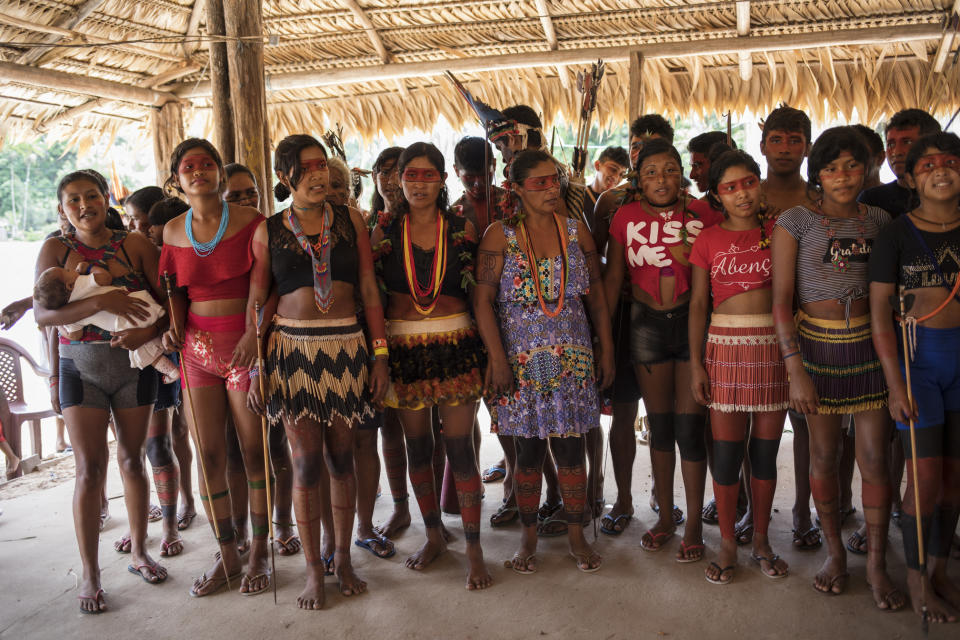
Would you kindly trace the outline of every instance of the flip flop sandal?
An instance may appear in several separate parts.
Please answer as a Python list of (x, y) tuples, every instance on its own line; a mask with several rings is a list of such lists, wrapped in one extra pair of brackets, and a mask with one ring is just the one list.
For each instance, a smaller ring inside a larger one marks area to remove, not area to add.
[(493, 466), (483, 471), (481, 479), (483, 483), (491, 483), (499, 481), (505, 478), (506, 470), (504, 467), (497, 466)]
[[(659, 552), (665, 548), (665, 543), (675, 535), (674, 531), (654, 533), (652, 530), (648, 530), (641, 539), (640, 545), (643, 550), (650, 552)], [(644, 543), (648, 535), (652, 544)]]
[[(154, 585), (158, 585), (162, 583), (166, 580), (168, 574), (160, 572), (161, 566), (155, 562), (151, 564), (133, 565), (128, 565), (127, 571), (136, 575), (149, 584)], [(148, 571), (149, 576), (156, 578), (156, 580), (150, 580), (148, 576), (143, 574), (143, 568)]]
[[(577, 554), (571, 551), (568, 554), (575, 560), (578, 570), (585, 573), (593, 573), (599, 571), (602, 565), (602, 557), (595, 552), (591, 555), (583, 554)], [(594, 567), (590, 567), (590, 559), (596, 557), (599, 564)]]
[(761, 561), (767, 561), (771, 568), (775, 568), (775, 563), (781, 559), (779, 555), (775, 554), (771, 556), (767, 557), (751, 553), (752, 558), (761, 568), (761, 573), (766, 577), (772, 579), (778, 579), (788, 577), (789, 569), (783, 573), (779, 574), (771, 574), (763, 571)]
[(101, 604), (102, 596), (106, 593), (101, 587), (93, 596), (81, 595), (77, 596), (78, 600), (92, 600), (96, 602), (99, 608), (93, 610), (85, 609), (81, 607), (80, 612), (84, 614), (92, 615), (103, 614), (106, 610), (106, 604), (104, 600)]
[(196, 510), (191, 512), (186, 512), (178, 516), (178, 522), (177, 526), (178, 530), (182, 531), (188, 529), (197, 515)]
[(131, 545), (132, 543), (130, 535), (124, 535), (114, 543), (114, 548), (117, 553), (127, 554), (131, 552)]
[(718, 525), (718, 513), (715, 499), (712, 499), (709, 503), (702, 508), (701, 517), (703, 523), (711, 525)]
[[(375, 537), (361, 539), (356, 539), (354, 542), (355, 546), (366, 549), (377, 558), (386, 559), (394, 556), (396, 552), (395, 547), (391, 545), (389, 540), (381, 536)], [(378, 544), (386, 551), (382, 554), (378, 553), (373, 546), (374, 543)]]
[(720, 571), (718, 578), (712, 578), (705, 574), (705, 579), (712, 584), (723, 586), (731, 583), (733, 579), (733, 575), (727, 580), (722, 580), (723, 575), (728, 572), (734, 573), (737, 565), (730, 565), (726, 567), (721, 567), (715, 562), (711, 562), (709, 566), (717, 569)]
[(845, 545), (846, 549), (850, 552), (857, 555), (866, 555), (868, 552), (860, 547), (866, 541), (866, 537), (858, 530), (851, 533), (847, 539)]
[[(682, 525), (685, 519), (683, 510), (678, 507), (677, 505), (673, 505), (673, 512), (672, 512), (674, 524), (677, 526)], [(659, 515), (660, 511), (659, 505), (654, 504), (650, 507), (653, 512)]]
[(490, 520), (491, 527), (503, 527), (513, 523), (519, 518), (518, 506), (507, 506), (506, 503), (501, 503), (501, 505), (495, 513), (491, 515)]
[[(834, 576), (829, 583), (829, 587), (825, 592), (816, 587), (816, 581), (812, 585), (815, 591), (824, 595), (833, 596), (841, 595), (845, 592), (846, 586), (846, 582), (849, 578), (849, 573), (844, 573)], [(842, 590), (838, 593), (832, 589), (842, 580), (845, 582)]]
[(147, 518), (148, 522), (157, 522), (163, 519), (163, 515), (162, 510), (158, 505), (150, 504), (148, 510)]
[(299, 552), (302, 546), (300, 538), (295, 534), (285, 539), (277, 538), (275, 541), (278, 547), (277, 552), (282, 556), (289, 556), (294, 555)]
[(754, 533), (754, 525), (750, 523), (740, 527), (735, 528), (735, 539), (738, 546), (744, 546), (749, 544), (752, 542)]
[[(822, 545), (822, 538), (819, 530), (816, 526), (812, 526), (805, 531), (801, 532), (796, 529), (792, 529), (793, 535), (793, 543), (796, 550), (807, 551), (819, 549)], [(808, 544), (807, 540), (812, 534), (816, 534), (816, 541)]]
[(544, 502), (539, 509), (537, 515), (538, 520), (542, 522), (547, 520), (555, 515), (559, 511), (563, 508), (562, 500), (552, 504), (548, 502)]
[[(253, 581), (265, 576), (267, 579), (262, 588), (252, 591), (240, 592), (240, 595), (245, 596), (254, 596), (263, 593), (269, 589), (271, 585), (271, 572), (267, 572), (254, 575), (255, 576), (245, 576), (248, 584)], [(241, 587), (242, 585), (242, 578), (241, 580)]]
[[(536, 561), (536, 554), (532, 554), (525, 556), (517, 552), (510, 561), (504, 561), (504, 567), (512, 569), (515, 572), (522, 575), (529, 575), (537, 572), (537, 568), (529, 569), (528, 566), (531, 561)], [(517, 562), (515, 561), (519, 561), (519, 567)]]
[(198, 592), (193, 585), (189, 590), (189, 595), (192, 597), (199, 598), (214, 595), (226, 587), (228, 580), (231, 582), (239, 578), (244, 574), (241, 570), (225, 579), (217, 577), (210, 577), (205, 573), (202, 574), (201, 579), (201, 585), (217, 580), (219, 580), (220, 584), (210, 591), (202, 594)]
[(569, 526), (566, 520), (559, 517), (552, 516), (540, 522), (537, 526), (537, 535), (542, 538), (559, 537), (567, 534)]
[[(183, 552), (183, 538), (179, 537), (178, 538), (169, 542), (165, 540), (161, 540), (161, 550), (160, 555), (163, 557), (170, 557), (178, 555)], [(170, 549), (179, 544), (180, 545), (180, 549), (174, 553), (170, 553)]]
[(697, 562), (703, 559), (703, 553), (698, 557), (694, 558), (688, 557), (688, 552), (698, 550), (704, 551), (705, 547), (702, 541), (698, 544), (687, 545), (683, 540), (681, 540), (680, 549), (682, 557), (676, 558), (676, 562), (683, 564)]
[(897, 527), (902, 529), (902, 511), (891, 511), (891, 520)]
[(612, 536), (620, 536), (628, 526), (632, 518), (632, 514), (621, 514), (614, 517), (608, 513), (601, 518), (600, 531), (605, 534)]
[(321, 560), (324, 565), (324, 576), (333, 576), (335, 572), (334, 571), (334, 561), (335, 557), (333, 553), (330, 556), (326, 557), (321, 554)]

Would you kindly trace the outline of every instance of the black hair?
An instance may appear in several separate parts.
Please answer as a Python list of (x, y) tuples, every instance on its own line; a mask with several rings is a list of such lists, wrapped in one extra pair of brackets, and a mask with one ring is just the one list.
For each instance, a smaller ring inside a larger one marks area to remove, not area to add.
[(256, 178), (252, 171), (246, 166), (240, 163), (233, 162), (228, 164), (223, 168), (227, 179), (239, 173), (244, 173), (249, 176), (255, 186), (259, 191), (259, 186)]
[(58, 268), (53, 267), (42, 272), (35, 283), (33, 291), (33, 298), (43, 307), (47, 309), (58, 309), (69, 303), (70, 292), (67, 288), (63, 280), (60, 276)]
[(611, 161), (623, 167), (628, 168), (630, 167), (630, 161), (628, 152), (623, 147), (617, 146), (608, 146), (602, 151), (597, 159), (598, 162)]
[[(519, 123), (542, 130), (543, 125), (541, 119), (534, 109), (528, 105), (518, 104), (502, 110), (502, 115), (509, 120), (514, 120)], [(529, 131), (527, 135), (527, 142), (528, 148), (540, 148), (543, 144), (543, 138), (540, 132), (534, 131)]]
[(672, 145), (674, 138), (674, 130), (671, 124), (659, 114), (646, 114), (635, 119), (630, 126), (630, 135), (634, 137), (640, 138), (646, 135), (655, 134), (666, 140)]
[(644, 143), (643, 147), (638, 154), (634, 166), (638, 172), (642, 164), (643, 160), (651, 156), (665, 153), (670, 155), (677, 161), (682, 169), (683, 164), (680, 155), (676, 148), (668, 140), (661, 138), (656, 138)]
[(184, 193), (178, 182), (178, 168), (186, 152), (194, 148), (201, 148), (211, 156), (218, 168), (220, 177), (220, 190), (224, 186), (226, 177), (221, 156), (215, 146), (206, 139), (198, 138), (190, 138), (179, 143), (172, 153), (169, 167), (170, 173), (163, 186), (164, 191), (169, 195), (177, 193)]
[(394, 146), (382, 150), (376, 159), (372, 168), (372, 177), (374, 181), (374, 188), (371, 200), (370, 210), (373, 215), (371, 219), (375, 219), (375, 215), (379, 212), (385, 210), (385, 203), (382, 196), (376, 186), (376, 175), (384, 170), (384, 165), (393, 162), (395, 169), (397, 161), (405, 148)]
[[(417, 142), (407, 147), (400, 155), (397, 164), (401, 177), (408, 163), (417, 157), (425, 157), (441, 175), (445, 172), (445, 159), (442, 153), (435, 145), (425, 142)], [(436, 203), (441, 213), (445, 213), (448, 208), (448, 191), (444, 183), (439, 192)], [(409, 205), (403, 195), (399, 213), (404, 214), (409, 210)]]
[(810, 119), (806, 113), (800, 110), (784, 105), (782, 105), (772, 111), (764, 121), (761, 140), (765, 143), (768, 133), (775, 130), (784, 131), (790, 133), (802, 133), (807, 143), (811, 143), (811, 123)]
[[(717, 189), (726, 170), (732, 167), (742, 167), (760, 178), (761, 174), (760, 167), (753, 157), (743, 150), (732, 150), (728, 148), (712, 160), (708, 174), (708, 188), (707, 199), (709, 204), (718, 211), (723, 211), (723, 206), (717, 195)], [(715, 148), (719, 148), (719, 144), (711, 148), (711, 153)]]
[(528, 176), (531, 170), (537, 165), (544, 162), (549, 162), (555, 165), (556, 163), (553, 157), (548, 153), (540, 149), (528, 149), (518, 153), (508, 168), (508, 177), (511, 182), (517, 184), (522, 183)]
[(809, 187), (819, 190), (822, 186), (819, 177), (820, 171), (827, 165), (834, 161), (844, 152), (850, 153), (856, 161), (867, 167), (871, 161), (871, 156), (867, 144), (859, 133), (847, 126), (839, 126), (825, 130), (818, 138), (813, 145), (807, 160), (807, 180)]
[(697, 153), (707, 155), (711, 152), (711, 148), (715, 145), (719, 144), (723, 144), (729, 149), (737, 149), (736, 144), (730, 137), (729, 142), (726, 132), (720, 131), (709, 131), (698, 135), (690, 139), (687, 146), (687, 150), (691, 153)]
[(66, 174), (60, 180), (57, 187), (57, 199), (61, 202), (63, 193), (67, 185), (80, 180), (86, 180), (94, 183), (105, 200), (109, 200), (109, 189), (106, 179), (98, 172), (92, 169), (83, 169)]
[(123, 218), (119, 212), (112, 206), (107, 208), (106, 213), (105, 227), (109, 229), (118, 230), (126, 230), (126, 227), (124, 223)]
[(941, 132), (942, 129), (940, 123), (927, 112), (923, 110), (915, 108), (911, 108), (902, 110), (894, 114), (885, 126), (885, 133), (896, 128), (905, 128), (918, 127), (920, 137)]
[(913, 175), (915, 167), (920, 158), (925, 155), (928, 149), (934, 148), (942, 152), (954, 155), (960, 158), (960, 137), (952, 133), (942, 132), (923, 136), (914, 143), (907, 155), (905, 162), (906, 173)]
[(865, 125), (859, 124), (848, 125), (862, 136), (869, 149), (872, 156), (878, 156), (885, 154), (885, 144), (883, 138), (873, 129)]
[(454, 163), (457, 168), (482, 175), (484, 171), (483, 165), (486, 157), (489, 164), (495, 164), (495, 158), (489, 144), (482, 137), (468, 136), (458, 141), (454, 149)]
[(163, 226), (171, 220), (184, 213), (191, 207), (178, 198), (166, 198), (152, 205), (148, 213), (148, 221), (151, 226)]
[(319, 148), (326, 159), (327, 151), (319, 141), (312, 136), (304, 134), (294, 134), (286, 137), (278, 144), (274, 156), (274, 172), (287, 177), (290, 184), (289, 188), (280, 181), (274, 186), (274, 194), (277, 200), (282, 201), (288, 198), (291, 194), (291, 190), (296, 188), (303, 174), (303, 170), (300, 164), (299, 156), (301, 151), (308, 148), (315, 147)]
[(164, 199), (164, 194), (162, 188), (155, 186), (148, 186), (137, 190), (132, 193), (124, 199), (123, 203), (125, 207), (132, 206), (146, 215), (154, 204)]

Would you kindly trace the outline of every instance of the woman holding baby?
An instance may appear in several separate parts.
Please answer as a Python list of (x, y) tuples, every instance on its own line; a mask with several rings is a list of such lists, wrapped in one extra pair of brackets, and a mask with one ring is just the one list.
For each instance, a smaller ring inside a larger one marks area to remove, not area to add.
[[(148, 555), (144, 544), (147, 530), (148, 484), (143, 457), (144, 442), (157, 391), (157, 372), (151, 367), (137, 368), (131, 365), (129, 351), (136, 350), (162, 333), (169, 324), (165, 315), (149, 326), (112, 333), (89, 324), (76, 339), (60, 338), (60, 360), (52, 364), (59, 377), (51, 377), (51, 385), (59, 385), (59, 402), (75, 453), (76, 477), (73, 506), (75, 527), (83, 568), (80, 587), (80, 610), (84, 613), (101, 613), (107, 608), (101, 583), (98, 557), (100, 498), (108, 461), (107, 428), (110, 411), (114, 414), (117, 436), (117, 455), (122, 476), (131, 537), (131, 572), (154, 585), (166, 579), (166, 570)], [(48, 239), (42, 247), (36, 265), (37, 277), (52, 267), (65, 269), (59, 277), (69, 280), (66, 274), (89, 265), (109, 272), (114, 289), (51, 309), (35, 298), (34, 310), (37, 322), (42, 326), (74, 324), (104, 310), (137, 325), (148, 317), (147, 303), (127, 294), (147, 290), (157, 281), (158, 250), (144, 235), (106, 228), (108, 197), (105, 180), (93, 171), (77, 171), (62, 178), (58, 186), (58, 209), (76, 229), (73, 233)], [(155, 297), (162, 300), (161, 292), (154, 291)]]

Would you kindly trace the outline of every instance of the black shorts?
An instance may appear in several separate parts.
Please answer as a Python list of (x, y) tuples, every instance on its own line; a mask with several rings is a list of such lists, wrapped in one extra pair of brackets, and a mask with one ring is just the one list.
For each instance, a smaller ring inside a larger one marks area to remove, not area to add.
[(124, 409), (153, 405), (157, 399), (158, 375), (153, 367), (137, 369), (130, 366), (128, 350), (111, 347), (109, 343), (60, 345), (60, 360), (59, 397), (62, 410), (75, 406), (108, 410)]
[(689, 361), (688, 323), (689, 315), (689, 305), (685, 304), (669, 310), (657, 310), (635, 300), (631, 307), (631, 326), (630, 347), (631, 359), (634, 365), (652, 365), (672, 361)]
[[(160, 382), (158, 386), (157, 399), (154, 408), (155, 413), (171, 407), (176, 407), (180, 406), (181, 400), (181, 384), (179, 379), (173, 382), (168, 384)], [(179, 354), (175, 353), (167, 356), (174, 360), (175, 364), (179, 365)]]
[(641, 399), (641, 391), (635, 374), (630, 351), (631, 329), (631, 301), (621, 299), (614, 313), (612, 325), (615, 363), (615, 378), (613, 384), (602, 392), (603, 397), (613, 404), (636, 403)]

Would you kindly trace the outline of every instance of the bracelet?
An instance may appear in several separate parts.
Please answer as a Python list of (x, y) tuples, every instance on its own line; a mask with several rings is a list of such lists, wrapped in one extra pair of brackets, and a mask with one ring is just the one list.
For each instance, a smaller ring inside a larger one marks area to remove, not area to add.
[(372, 340), (372, 346), (374, 347), (375, 353), (378, 348), (382, 348), (387, 349), (387, 343), (386, 339), (382, 338), (377, 338)]
[(249, 380), (259, 376), (260, 370), (259, 372), (259, 367), (253, 367), (249, 369), (248, 376)]
[(795, 351), (790, 353), (789, 353), (782, 356), (782, 357), (784, 361), (789, 358), (795, 356), (800, 355), (800, 351)]
[(384, 356), (388, 356), (389, 354), (388, 348), (385, 346), (378, 346), (374, 348), (374, 357)]
[(57, 376), (52, 376), (50, 377), (49, 378), (49, 384), (50, 388), (56, 387), (59, 382), (59, 377)]

